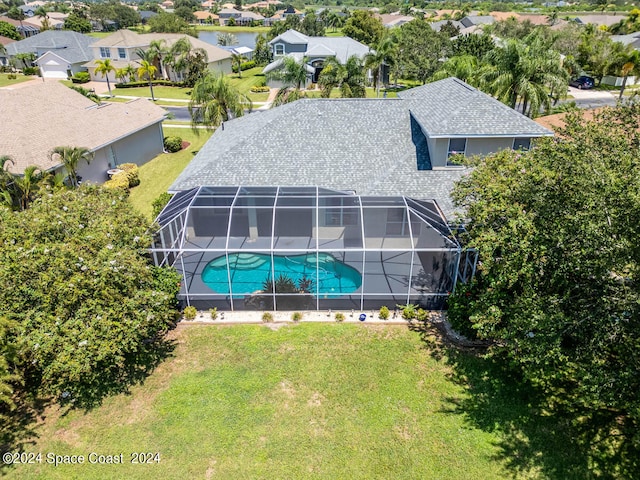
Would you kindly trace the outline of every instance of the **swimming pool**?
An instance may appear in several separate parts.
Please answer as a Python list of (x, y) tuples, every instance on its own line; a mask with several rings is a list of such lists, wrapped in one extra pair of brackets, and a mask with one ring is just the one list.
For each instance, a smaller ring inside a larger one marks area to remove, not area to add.
[[(305, 254), (292, 256), (274, 255), (273, 273), (270, 254), (248, 253), (230, 253), (228, 257), (232, 291), (234, 295), (253, 293), (262, 289), (265, 280), (283, 275), (291, 279), (297, 284), (304, 277), (313, 281), (311, 293), (315, 294), (319, 293), (322, 297), (333, 298), (352, 293), (360, 288), (362, 281), (362, 276), (356, 269), (343, 263), (330, 254), (324, 253), (318, 253), (316, 264), (316, 254)], [(223, 255), (209, 262), (205, 267), (201, 276), (204, 283), (216, 293), (229, 294), (229, 276), (227, 272), (227, 258)]]

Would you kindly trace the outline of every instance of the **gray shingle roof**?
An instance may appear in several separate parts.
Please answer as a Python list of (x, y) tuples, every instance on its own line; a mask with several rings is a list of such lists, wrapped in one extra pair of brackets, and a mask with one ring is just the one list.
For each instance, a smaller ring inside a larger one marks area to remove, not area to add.
[[(169, 191), (179, 191), (203, 185), (316, 185), (343, 191), (353, 190), (362, 195), (401, 195), (421, 199), (435, 199), (448, 217), (455, 211), (449, 195), (454, 182), (467, 173), (465, 168), (417, 170), (417, 148), (412, 139), (410, 115), (414, 110), (426, 117), (428, 107), (434, 109), (433, 115), (440, 119), (451, 106), (450, 98), (422, 99), (423, 86), (409, 91), (400, 99), (305, 99), (262, 112), (258, 112), (225, 123), (224, 128), (219, 128), (172, 185)], [(502, 130), (510, 130), (512, 122), (527, 126), (533, 136), (552, 133), (505, 106), (505, 111), (494, 106), (494, 100), (482, 93), (488, 107), (483, 108), (482, 102), (475, 100), (471, 106), (492, 113), (498, 111), (503, 115)], [(456, 89), (461, 87), (456, 80), (447, 79), (436, 83), (453, 84)], [(457, 102), (465, 107), (471, 99), (460, 95)], [(440, 86), (447, 96), (458, 94)]]
[(282, 42), (290, 44), (307, 44), (306, 54), (321, 55), (328, 55), (333, 54), (339, 62), (344, 64), (349, 57), (356, 54), (359, 58), (363, 58), (369, 51), (369, 47), (349, 37), (310, 37), (291, 29), (268, 42), (271, 45)]
[(479, 136), (539, 136), (552, 135), (550, 131), (493, 98), (458, 79), (452, 77), (398, 93), (398, 97), (407, 100), (413, 100), (408, 108), (430, 137)]
[(93, 58), (91, 45), (98, 39), (72, 31), (47, 30), (39, 34), (11, 44), (6, 47), (7, 53), (11, 56), (21, 53), (52, 51), (71, 64), (89, 61)]

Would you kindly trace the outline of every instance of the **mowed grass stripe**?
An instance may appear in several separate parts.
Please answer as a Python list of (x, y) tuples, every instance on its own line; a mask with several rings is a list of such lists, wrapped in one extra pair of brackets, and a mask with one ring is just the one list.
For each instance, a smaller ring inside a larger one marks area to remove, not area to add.
[(506, 477), (500, 462), (496, 460), (498, 433), (489, 433), (467, 426), (464, 416), (453, 412), (453, 404), (465, 399), (463, 388), (450, 380), (450, 367), (432, 357), (417, 334), (402, 327), (304, 323), (272, 330), (262, 326), (182, 327), (175, 334), (178, 344), (174, 357), (160, 366), (144, 385), (134, 388), (130, 396), (116, 396), (91, 413), (72, 412), (65, 417), (52, 416), (44, 425), (36, 450), (63, 454), (110, 453), (159, 450), (162, 456), (161, 465), (69, 466), (24, 466), (10, 473), (9, 478), (98, 478), (176, 478), (303, 478), (486, 479)]

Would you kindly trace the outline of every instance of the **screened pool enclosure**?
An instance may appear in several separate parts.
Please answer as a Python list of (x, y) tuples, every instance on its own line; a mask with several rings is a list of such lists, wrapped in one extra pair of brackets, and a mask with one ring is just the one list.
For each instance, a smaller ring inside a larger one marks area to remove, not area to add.
[(200, 187), (177, 193), (156, 219), (160, 226), (151, 250), (155, 264), (174, 266), (183, 277), (179, 297), (182, 302), (202, 309), (214, 307), (235, 310), (369, 309), (411, 303), (439, 309), (458, 282), (467, 282), (474, 274), (476, 254), (462, 249), (436, 203), (428, 200), (417, 200), (401, 196), (389, 197), (364, 196), (317, 187)]

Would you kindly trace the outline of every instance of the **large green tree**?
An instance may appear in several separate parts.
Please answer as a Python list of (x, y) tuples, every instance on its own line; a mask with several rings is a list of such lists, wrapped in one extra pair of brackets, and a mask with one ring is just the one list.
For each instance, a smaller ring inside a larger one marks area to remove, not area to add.
[(540, 140), (530, 152), (504, 151), (484, 159), (471, 160), (476, 169), (459, 183), (454, 192), (455, 202), (464, 210), (468, 245), (478, 249), (481, 258), (473, 285), (458, 290), (450, 300), (449, 318), (457, 328), (494, 342), (491, 353), (506, 360), (532, 385), (543, 394), (545, 401), (536, 407), (571, 422), (579, 439), (592, 458), (594, 472), (601, 472), (603, 478), (634, 478), (640, 469), (640, 357), (637, 353), (640, 343), (640, 221), (640, 106), (632, 105), (604, 111), (588, 122), (579, 114), (572, 114), (558, 137)]
[(21, 36), (16, 27), (7, 22), (0, 21), (0, 35), (14, 40), (21, 40)]
[(92, 27), (90, 21), (74, 12), (69, 15), (64, 21), (64, 29), (69, 30), (75, 31), (81, 33), (88, 33), (92, 31)]
[(360, 42), (370, 46), (376, 45), (381, 39), (384, 32), (384, 28), (381, 21), (370, 10), (355, 10), (346, 22), (342, 30), (343, 34), (352, 38)]
[(439, 68), (441, 59), (447, 57), (450, 49), (450, 41), (446, 36), (434, 31), (425, 20), (416, 19), (401, 26), (398, 32), (398, 67), (403, 78), (409, 78), (418, 80), (424, 83)]
[(348, 58), (345, 64), (341, 64), (335, 59), (329, 59), (326, 63), (320, 75), (318, 82), (321, 88), (321, 95), (325, 98), (329, 98), (333, 88), (339, 88), (342, 98), (362, 98), (366, 97), (364, 68), (362, 61), (355, 55)]
[(41, 196), (27, 210), (17, 213), (0, 209), (0, 281), (4, 287), (0, 292), (0, 316), (17, 324), (14, 339), (17, 355), (10, 363), (24, 381), (26, 392), (35, 397), (47, 397), (81, 407), (97, 404), (107, 394), (124, 391), (152, 368), (162, 354), (159, 350), (163, 336), (176, 319), (175, 300), (179, 281), (176, 272), (150, 266), (147, 249), (151, 242), (148, 223), (133, 208), (121, 191), (84, 186), (79, 188)]

